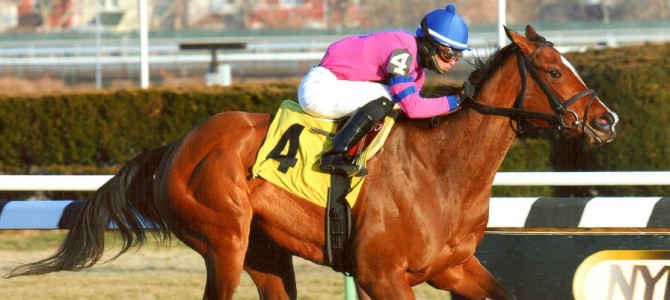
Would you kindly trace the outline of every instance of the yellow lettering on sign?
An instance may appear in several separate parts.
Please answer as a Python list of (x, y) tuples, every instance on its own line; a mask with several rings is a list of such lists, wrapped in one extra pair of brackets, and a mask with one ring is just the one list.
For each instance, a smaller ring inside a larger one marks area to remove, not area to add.
[(630, 250), (606, 250), (594, 254), (584, 260), (577, 270), (573, 282), (573, 294), (576, 300), (657, 300), (670, 299), (670, 251)]

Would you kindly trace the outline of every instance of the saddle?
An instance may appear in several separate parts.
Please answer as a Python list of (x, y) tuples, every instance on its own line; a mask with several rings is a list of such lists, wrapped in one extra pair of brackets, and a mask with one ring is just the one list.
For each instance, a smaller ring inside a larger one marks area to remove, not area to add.
[[(351, 271), (348, 256), (348, 239), (351, 233), (351, 209), (354, 205), (362, 187), (365, 177), (350, 178), (345, 176), (320, 172), (319, 165), (321, 157), (329, 148), (340, 123), (336, 120), (315, 118), (305, 113), (296, 101), (284, 100), (272, 121), (265, 139), (257, 155), (257, 159), (251, 170), (252, 176), (262, 178), (307, 201), (326, 209), (326, 247), (325, 252), (330, 266), (337, 271), (347, 273)], [(366, 161), (378, 153), (387, 137), (400, 111), (395, 109), (392, 114), (388, 116), (365, 138), (353, 150), (360, 156), (359, 161), (365, 166)]]

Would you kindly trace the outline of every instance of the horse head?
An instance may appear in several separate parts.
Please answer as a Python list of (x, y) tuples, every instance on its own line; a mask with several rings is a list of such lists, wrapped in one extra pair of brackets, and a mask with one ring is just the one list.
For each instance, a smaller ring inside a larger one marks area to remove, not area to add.
[[(517, 132), (525, 130), (528, 126), (535, 127), (551, 127), (577, 137), (583, 137), (588, 145), (599, 145), (612, 141), (616, 135), (615, 126), (619, 120), (617, 114), (612, 111), (602, 102), (593, 89), (589, 89), (576, 70), (566, 58), (554, 48), (553, 44), (537, 33), (532, 27), (527, 25), (524, 36), (505, 27), (506, 34), (513, 43), (500, 51), (515, 52), (519, 78), (520, 89), (515, 100), (513, 108), (494, 107), (482, 104), (478, 101), (472, 101), (473, 107), (481, 113), (507, 116), (514, 120), (513, 127)], [(508, 82), (514, 79), (507, 78)]]

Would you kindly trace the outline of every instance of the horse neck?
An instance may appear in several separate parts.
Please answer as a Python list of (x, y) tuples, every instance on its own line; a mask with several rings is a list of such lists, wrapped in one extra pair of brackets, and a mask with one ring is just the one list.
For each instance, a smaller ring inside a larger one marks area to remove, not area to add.
[[(416, 151), (411, 156), (417, 160), (419, 167), (417, 172), (430, 172), (437, 177), (443, 176), (445, 181), (460, 187), (472, 186), (472, 193), (489, 192), (496, 173), (502, 162), (516, 135), (510, 126), (510, 120), (506, 117), (483, 115), (469, 108), (464, 109), (447, 117), (441, 125), (430, 130), (423, 130), (416, 128), (410, 129), (405, 136), (405, 145), (411, 145), (408, 151)], [(516, 70), (515, 59), (509, 59), (507, 63), (483, 85), (477, 101), (488, 105), (511, 108), (521, 85)]]

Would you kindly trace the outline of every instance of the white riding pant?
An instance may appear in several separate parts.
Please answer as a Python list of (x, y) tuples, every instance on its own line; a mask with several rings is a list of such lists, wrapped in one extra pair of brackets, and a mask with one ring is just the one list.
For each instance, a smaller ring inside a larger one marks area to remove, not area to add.
[(381, 97), (386, 97), (392, 99), (389, 86), (379, 83), (372, 82), (340, 80), (329, 69), (318, 66), (314, 66), (303, 79), (298, 90), (298, 100), (303, 110), (314, 117), (330, 119), (337, 119), (348, 115), (358, 108), (368, 103)]

